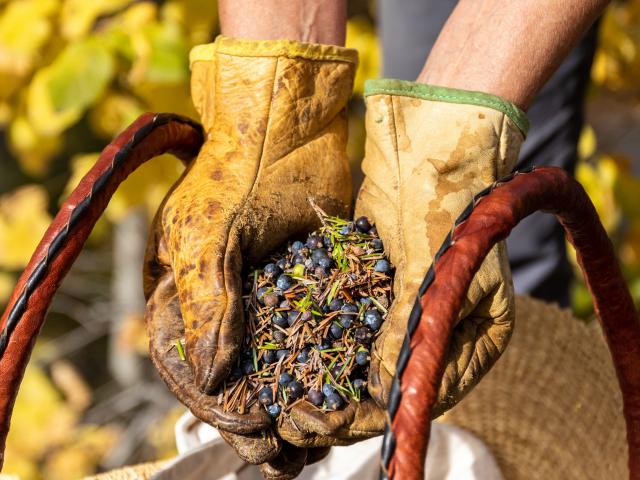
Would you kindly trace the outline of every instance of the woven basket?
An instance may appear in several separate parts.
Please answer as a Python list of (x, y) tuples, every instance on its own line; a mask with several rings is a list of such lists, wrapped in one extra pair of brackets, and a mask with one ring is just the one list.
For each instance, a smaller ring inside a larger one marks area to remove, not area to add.
[(167, 462), (163, 460), (162, 462), (146, 463), (114, 470), (101, 474), (84, 478), (84, 480), (148, 480), (155, 473), (162, 469), (162, 468)]
[(533, 299), (522, 297), (516, 303), (517, 320), (513, 338), (502, 357), (475, 389), (456, 407), (440, 420), (468, 429), (484, 440), (493, 452), (507, 480), (614, 480), (628, 478), (626, 432), (622, 414), (622, 401), (611, 359), (597, 322), (588, 324), (572, 317), (569, 312)]

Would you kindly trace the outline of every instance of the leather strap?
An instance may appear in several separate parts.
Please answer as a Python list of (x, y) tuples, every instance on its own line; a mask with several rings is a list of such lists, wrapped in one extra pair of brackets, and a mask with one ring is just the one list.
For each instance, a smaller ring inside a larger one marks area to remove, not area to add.
[(640, 321), (610, 242), (593, 206), (582, 186), (561, 169), (552, 166), (513, 174), (480, 192), (458, 219), (439, 251), (421, 286), (409, 320), (407, 334), (399, 357), (388, 408), (389, 419), (383, 445), (381, 479), (422, 479), (429, 436), (432, 408), (436, 400), (453, 326), (473, 276), (492, 247), (505, 238), (520, 220), (538, 210), (554, 213), (564, 228), (568, 239), (574, 246), (612, 356), (623, 398), (623, 413), (626, 421), (629, 456), (630, 480), (640, 480)]
[(102, 151), (98, 160), (65, 202), (49, 227), (14, 289), (0, 323), (0, 468), (4, 459), (4, 449), (14, 402), (29, 358), (52, 298), (68, 271), (80, 252), (87, 238), (118, 186), (126, 177), (147, 160), (164, 153), (171, 153), (186, 162), (197, 154), (205, 138), (201, 126), (189, 119), (177, 115), (144, 113)]

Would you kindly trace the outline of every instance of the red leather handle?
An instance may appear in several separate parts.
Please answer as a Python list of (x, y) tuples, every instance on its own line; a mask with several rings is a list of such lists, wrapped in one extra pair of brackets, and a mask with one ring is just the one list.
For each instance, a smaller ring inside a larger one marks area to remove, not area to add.
[(37, 335), (44, 321), (46, 311), (54, 294), (81, 250), (88, 236), (120, 183), (141, 164), (158, 155), (169, 152), (186, 161), (196, 155), (205, 139), (200, 125), (186, 118), (175, 115), (145, 113), (109, 144), (102, 152), (98, 160), (65, 202), (49, 227), (14, 289), (0, 323), (0, 436), (0, 468), (3, 464), (5, 443), (8, 432), (13, 405)]
[(628, 440), (630, 479), (640, 480), (640, 320), (614, 254), (613, 248), (584, 189), (562, 169), (551, 167), (537, 168), (529, 173), (517, 173), (481, 192), (458, 220), (434, 261), (421, 288), (409, 321), (408, 333), (399, 358), (396, 376), (388, 408), (391, 424), (386, 433), (382, 454), (382, 478), (409, 479), (422, 479), (430, 429), (431, 411), (436, 400), (452, 329), (472, 278), (491, 248), (506, 237), (518, 222), (535, 211), (542, 210), (555, 214), (565, 229), (568, 239), (574, 246), (610, 350), (622, 393)]

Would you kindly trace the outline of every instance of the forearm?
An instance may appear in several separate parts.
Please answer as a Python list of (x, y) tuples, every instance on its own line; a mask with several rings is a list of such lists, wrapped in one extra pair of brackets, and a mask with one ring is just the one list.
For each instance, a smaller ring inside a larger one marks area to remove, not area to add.
[(346, 31), (346, 0), (219, 0), (219, 9), (221, 33), (228, 36), (258, 40), (267, 40), (284, 39), (344, 46)]
[(537, 92), (541, 88), (568, 53), (608, 4), (609, 0), (524, 0), (514, 1), (494, 0), (461, 0), (445, 25), (418, 79), (419, 82), (469, 90), (476, 90), (494, 94), (511, 101), (525, 110)]

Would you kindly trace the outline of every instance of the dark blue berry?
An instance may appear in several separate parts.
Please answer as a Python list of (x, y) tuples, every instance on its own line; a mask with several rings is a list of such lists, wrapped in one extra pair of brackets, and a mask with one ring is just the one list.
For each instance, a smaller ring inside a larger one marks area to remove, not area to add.
[(264, 297), (270, 289), (270, 287), (262, 287), (257, 290), (257, 294), (256, 294), (258, 301), (262, 304), (264, 304)]
[(343, 328), (349, 328), (353, 322), (354, 316), (350, 314), (343, 314), (339, 315), (338, 319)]
[(265, 387), (260, 390), (260, 391), (258, 395), (258, 401), (263, 405), (268, 406), (272, 404), (273, 404), (273, 392), (271, 387)]
[(334, 393), (326, 397), (325, 401), (327, 409), (332, 410), (337, 410), (341, 408), (343, 406), (344, 402), (342, 398), (339, 394), (335, 393)]
[(323, 238), (317, 235), (310, 235), (307, 240), (306, 245), (310, 250), (321, 248), (323, 245)]
[(276, 262), (276, 266), (282, 271), (284, 271), (288, 266), (288, 261), (285, 259), (281, 259)]
[(280, 385), (286, 385), (293, 380), (293, 377), (287, 372), (282, 372), (279, 376), (279, 377), (278, 381)]
[(378, 232), (376, 226), (373, 226), (368, 232), (369, 235), (378, 237)]
[(321, 278), (328, 276), (330, 273), (330, 268), (328, 267), (322, 266), (318, 266), (314, 268), (314, 273), (316, 277)]
[(272, 323), (282, 328), (286, 328), (289, 326), (287, 318), (283, 314), (282, 312), (277, 312), (273, 315), (272, 319)]
[(305, 246), (302, 241), (294, 241), (291, 246), (291, 251), (294, 255), (300, 252)]
[(232, 368), (232, 369), (230, 373), (229, 378), (230, 381), (234, 381), (240, 379), (243, 375), (242, 369), (238, 366), (237, 365)]
[(337, 380), (340, 376), (342, 370), (342, 366), (334, 366), (330, 371), (331, 376), (337, 381)]
[(356, 378), (352, 383), (353, 388), (360, 391), (364, 389), (365, 383), (363, 379), (359, 378)]
[(254, 373), (255, 372), (254, 365), (252, 360), (243, 360), (241, 363), (241, 368), (244, 375), (250, 375)]
[(273, 307), (277, 306), (280, 300), (280, 298), (277, 294), (273, 293), (265, 293), (262, 299), (264, 305), (268, 307)]
[(371, 330), (376, 331), (381, 327), (382, 323), (382, 319), (380, 313), (376, 310), (367, 310), (364, 315), (363, 324), (371, 329)]
[(342, 300), (336, 298), (331, 301), (329, 305), (329, 309), (332, 311), (336, 311), (341, 310), (343, 304)]
[(364, 233), (370, 230), (371, 229), (371, 225), (367, 217), (363, 216), (358, 218), (355, 222), (356, 227), (359, 231)]
[(354, 337), (356, 341), (361, 344), (367, 344), (371, 343), (373, 336), (373, 332), (369, 328), (365, 327), (360, 327), (355, 330)]
[(277, 361), (277, 355), (275, 350), (265, 350), (262, 358), (265, 363), (269, 364), (273, 363)]
[(278, 288), (284, 291), (288, 290), (290, 288), (294, 285), (294, 281), (293, 280), (289, 275), (283, 274), (278, 277), (276, 284)]
[(323, 239), (323, 243), (325, 247), (327, 250), (331, 250), (333, 247), (333, 243), (330, 236), (324, 236)]
[(248, 293), (252, 291), (253, 287), (253, 282), (251, 281), (245, 281), (243, 284), (243, 291), (244, 293)]
[(285, 300), (280, 303), (279, 307), (281, 308), (285, 308), (285, 309), (290, 307), (289, 301), (285, 299)]
[(343, 306), (342, 305), (341, 311), (345, 313), (356, 313), (358, 312), (358, 308), (355, 304), (346, 302)]
[(335, 388), (331, 385), (329, 383), (325, 383), (322, 387), (322, 392), (326, 397), (335, 393)]
[(332, 346), (332, 339), (328, 338), (324, 338), (321, 344), (316, 345), (316, 349), (320, 351), (326, 350), (331, 348)]
[(371, 247), (375, 250), (380, 252), (383, 251), (383, 242), (379, 239), (373, 239), (370, 243)]
[(307, 400), (308, 398), (309, 402), (316, 406), (321, 406), (324, 402), (324, 395), (321, 391), (313, 389), (310, 389), (307, 395)]
[(300, 316), (300, 312), (297, 310), (292, 310), (288, 312), (288, 325), (291, 326), (292, 326), (299, 317)]
[(276, 351), (276, 356), (277, 360), (279, 360), (284, 357), (287, 357), (290, 353), (291, 352), (287, 349), (280, 349)]
[(321, 259), (322, 260), (329, 260), (330, 262), (330, 258), (327, 252), (324, 248), (318, 248), (314, 250), (313, 250), (311, 254), (311, 258), (316, 264), (320, 264)]
[(303, 387), (301, 383), (295, 380), (293, 380), (286, 385), (285, 389), (288, 397), (294, 400), (302, 397), (304, 393)]
[(342, 235), (349, 235), (353, 230), (353, 225), (354, 224), (350, 223), (341, 228), (339, 232)]
[(264, 266), (264, 273), (267, 278), (277, 278), (279, 275), (283, 273), (281, 268), (274, 263), (270, 263)]
[(333, 322), (330, 328), (330, 333), (333, 338), (338, 339), (342, 338), (343, 330), (343, 328), (339, 325)]
[(292, 260), (294, 264), (295, 265), (299, 264), (303, 264), (303, 266), (305, 262), (305, 258), (304, 256), (300, 254), (295, 254)]
[(333, 265), (333, 261), (328, 257), (324, 257), (319, 259), (318, 261), (318, 265), (323, 268), (328, 269)]
[(273, 339), (278, 343), (281, 343), (285, 341), (287, 336), (286, 333), (282, 332), (281, 330), (275, 329), (272, 334)]
[(370, 297), (362, 297), (361, 299), (360, 297), (359, 303), (362, 305), (368, 306), (372, 304), (372, 301)]
[(296, 358), (296, 360), (300, 363), (305, 363), (309, 360), (310, 348), (311, 347), (304, 347), (298, 354)]
[(379, 259), (376, 263), (374, 268), (375, 272), (386, 273), (390, 272), (391, 271), (391, 267), (388, 261), (384, 259)]
[(362, 366), (366, 366), (369, 362), (370, 358), (369, 356), (369, 352), (366, 350), (361, 350), (356, 353), (355, 360), (358, 365)]
[(268, 413), (271, 417), (275, 418), (279, 416), (282, 410), (280, 405), (276, 403), (266, 407)]

